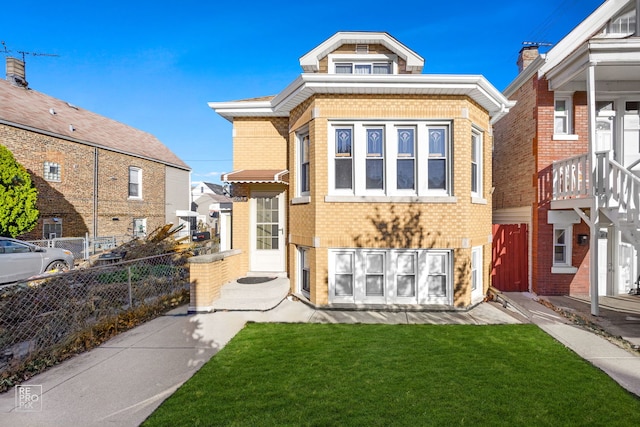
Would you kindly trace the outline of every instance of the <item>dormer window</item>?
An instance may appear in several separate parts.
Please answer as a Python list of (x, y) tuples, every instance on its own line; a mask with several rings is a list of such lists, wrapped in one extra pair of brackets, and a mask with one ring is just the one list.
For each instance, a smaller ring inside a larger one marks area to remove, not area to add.
[(364, 62), (343, 62), (335, 64), (335, 74), (391, 74), (391, 63), (387, 62), (364, 63)]
[(606, 30), (606, 34), (619, 35), (630, 35), (635, 32), (636, 20), (636, 10), (631, 10), (611, 20), (608, 24)]
[(330, 54), (328, 57), (328, 74), (347, 74), (370, 75), (374, 74), (383, 75), (398, 74), (398, 57), (393, 54)]

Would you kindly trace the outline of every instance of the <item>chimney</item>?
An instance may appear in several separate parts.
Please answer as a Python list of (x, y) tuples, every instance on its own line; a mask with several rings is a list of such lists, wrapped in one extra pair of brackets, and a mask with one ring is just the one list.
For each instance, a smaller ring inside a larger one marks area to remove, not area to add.
[(6, 79), (12, 83), (13, 85), (26, 88), (28, 84), (25, 77), (25, 65), (24, 61), (11, 57), (6, 56)]
[(536, 45), (524, 46), (520, 51), (519, 56), (517, 62), (519, 72), (521, 72), (529, 66), (539, 55), (538, 46)]

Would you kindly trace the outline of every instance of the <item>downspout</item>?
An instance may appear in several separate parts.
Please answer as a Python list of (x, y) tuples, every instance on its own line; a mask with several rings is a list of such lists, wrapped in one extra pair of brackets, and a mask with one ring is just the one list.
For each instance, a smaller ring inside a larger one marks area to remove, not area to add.
[(640, 37), (640, 0), (636, 0), (636, 16), (635, 31), (635, 35), (636, 37)]
[(98, 160), (98, 149), (96, 146), (94, 149), (94, 158), (93, 195), (93, 236), (94, 238), (98, 236), (98, 215), (97, 211), (98, 201), (98, 175), (99, 177), (98, 168), (99, 167)]
[(591, 170), (591, 184), (590, 193), (591, 197), (590, 210), (590, 220), (589, 261), (590, 265), (589, 272), (590, 291), (591, 301), (591, 314), (595, 316), (599, 316), (598, 285), (598, 235), (599, 221), (598, 214), (599, 212), (595, 181), (597, 164), (595, 151), (596, 131), (595, 67), (592, 62), (587, 69), (587, 91), (589, 147), (589, 151)]

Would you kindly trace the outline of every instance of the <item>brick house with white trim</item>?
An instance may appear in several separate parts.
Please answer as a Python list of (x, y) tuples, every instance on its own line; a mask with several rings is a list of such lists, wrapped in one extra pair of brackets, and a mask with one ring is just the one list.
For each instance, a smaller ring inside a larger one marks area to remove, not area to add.
[(393, 306), (466, 308), (483, 300), (488, 286), (491, 251), (491, 170), (492, 124), (513, 105), (481, 75), (422, 75), (424, 59), (385, 32), (338, 32), (299, 59), (304, 72), (278, 95), (230, 102), (210, 102), (210, 107), (233, 124), (234, 171), (223, 175), (223, 181), (230, 184), (234, 202), (233, 248), (241, 250), (240, 274), (282, 275), (290, 278), (291, 292), (315, 305), (327, 307), (388, 307)]

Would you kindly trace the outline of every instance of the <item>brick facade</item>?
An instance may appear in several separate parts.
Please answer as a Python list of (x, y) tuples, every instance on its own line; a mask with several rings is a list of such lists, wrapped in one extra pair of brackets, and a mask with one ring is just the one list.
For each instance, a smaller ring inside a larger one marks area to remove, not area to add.
[[(152, 231), (165, 223), (165, 164), (87, 145), (7, 125), (0, 125), (0, 143), (8, 148), (14, 156), (30, 173), (39, 192), (37, 206), (40, 212), (40, 220), (35, 229), (19, 238), (26, 239), (43, 239), (43, 219), (56, 217), (62, 220), (62, 237), (84, 237), (86, 233), (93, 236), (95, 231), (98, 236), (132, 235), (133, 218), (147, 218), (147, 232)], [(128, 198), (129, 166), (142, 168), (142, 200)], [(51, 162), (60, 165), (60, 182), (47, 180), (44, 176), (44, 162)]]
[(494, 125), (495, 134), (493, 160), (493, 205), (496, 210), (523, 207), (530, 207), (532, 212), (531, 237), (531, 289), (538, 294), (547, 295), (589, 294), (589, 267), (588, 246), (578, 246), (575, 237), (579, 234), (588, 234), (589, 227), (583, 222), (573, 227), (572, 265), (579, 270), (574, 274), (551, 273), (553, 261), (553, 225), (548, 223), (548, 214), (552, 198), (552, 162), (588, 152), (588, 119), (585, 92), (575, 92), (572, 99), (573, 109), (573, 134), (577, 135), (577, 139), (554, 140), (554, 93), (548, 90), (548, 82), (535, 75), (514, 90), (509, 99), (518, 101), (509, 113)]

